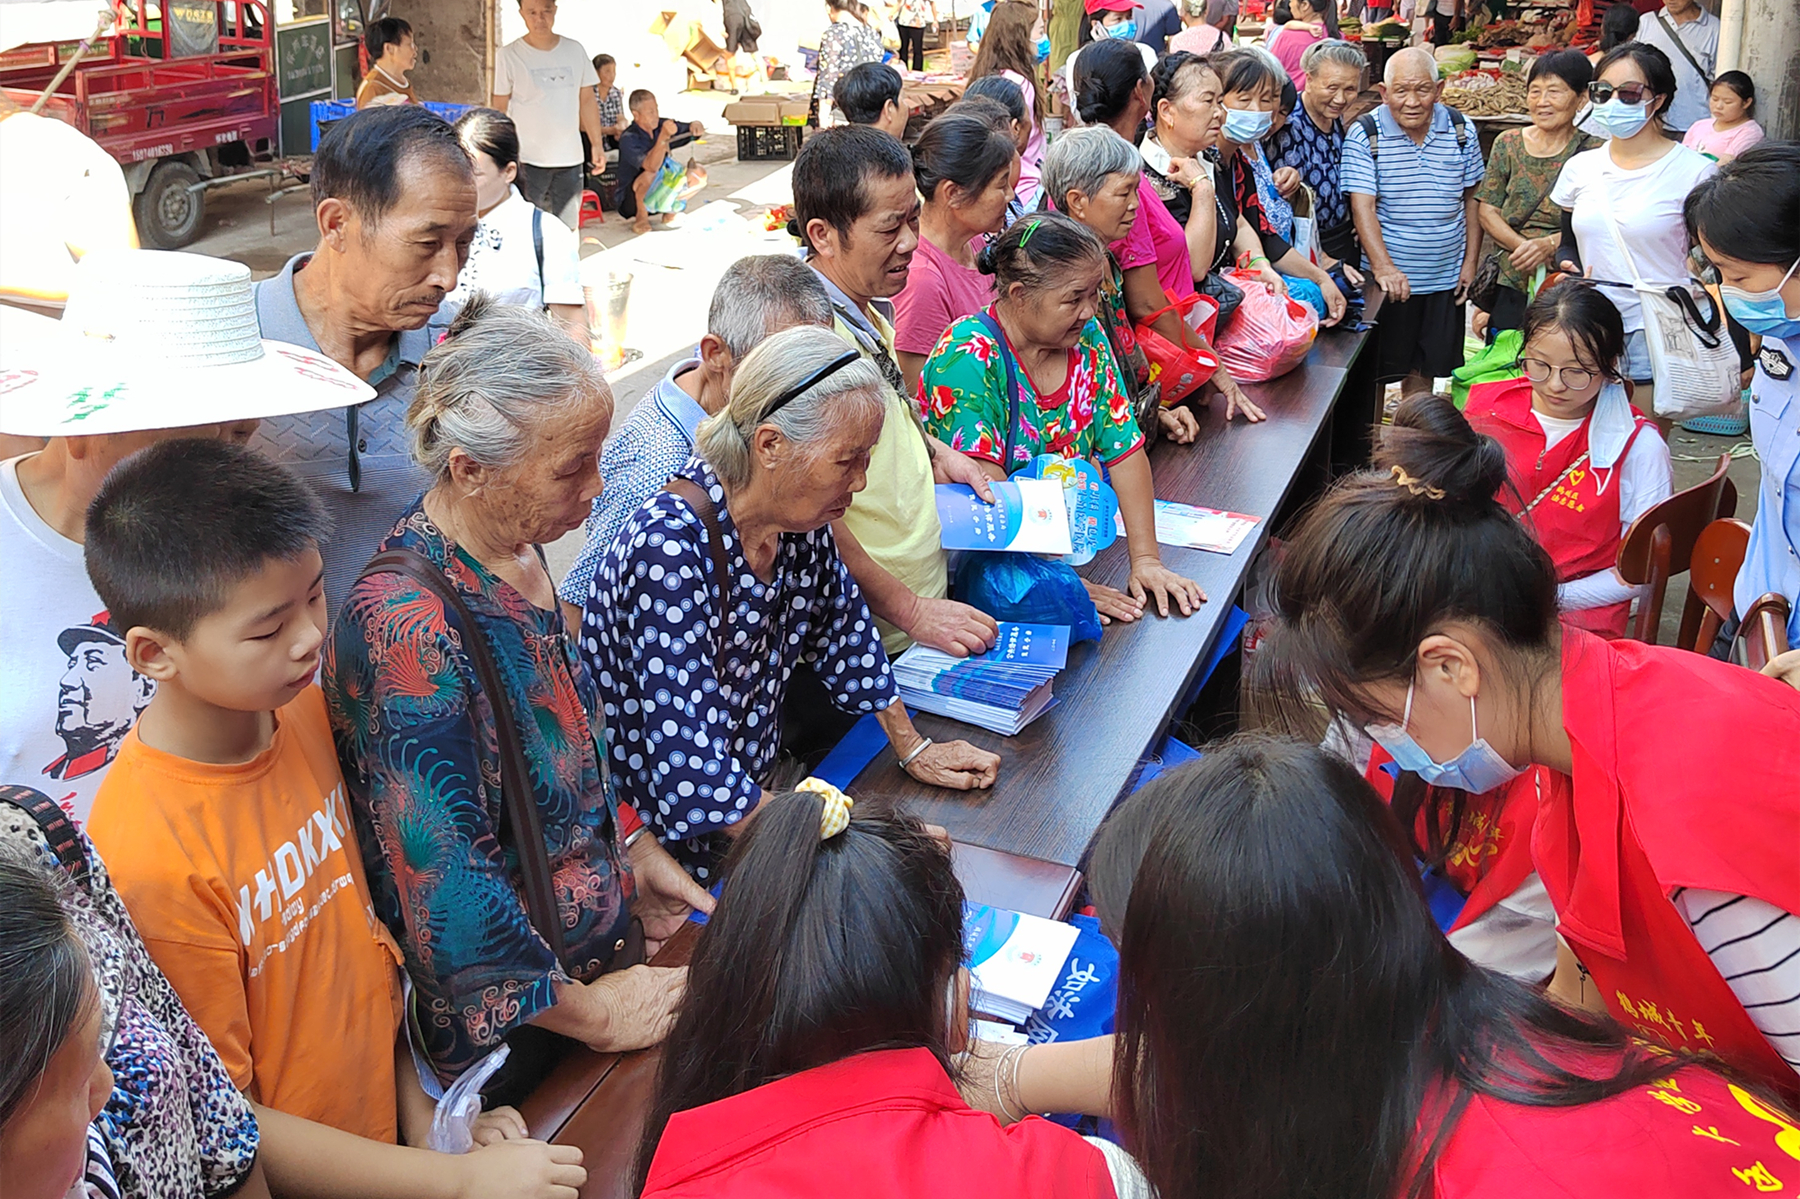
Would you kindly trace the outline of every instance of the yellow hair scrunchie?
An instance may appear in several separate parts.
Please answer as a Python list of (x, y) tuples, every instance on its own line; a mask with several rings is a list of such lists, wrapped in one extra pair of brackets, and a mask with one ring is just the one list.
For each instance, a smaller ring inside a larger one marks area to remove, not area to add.
[(848, 825), (854, 800), (831, 783), (810, 776), (796, 785), (795, 790), (811, 792), (820, 795), (823, 801), (823, 809), (821, 819), (820, 840), (825, 841), (841, 833)]

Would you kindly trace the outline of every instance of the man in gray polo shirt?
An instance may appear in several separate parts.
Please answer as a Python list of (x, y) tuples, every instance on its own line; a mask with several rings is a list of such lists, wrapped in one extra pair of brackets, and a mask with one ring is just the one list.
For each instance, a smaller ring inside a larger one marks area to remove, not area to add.
[(336, 528), (324, 551), (327, 606), (333, 615), (362, 567), (410, 503), (433, 481), (411, 458), (406, 416), (429, 340), (424, 327), (458, 277), (476, 227), (476, 193), (470, 161), (446, 122), (420, 107), (408, 105), (367, 108), (335, 124), (321, 142), (310, 180), (321, 241), (312, 253), (294, 256), (279, 274), (257, 285), (256, 306), (262, 336), (318, 350), (376, 388), (376, 398), (361, 406), (265, 420), (251, 444), (307, 477), (330, 511)]

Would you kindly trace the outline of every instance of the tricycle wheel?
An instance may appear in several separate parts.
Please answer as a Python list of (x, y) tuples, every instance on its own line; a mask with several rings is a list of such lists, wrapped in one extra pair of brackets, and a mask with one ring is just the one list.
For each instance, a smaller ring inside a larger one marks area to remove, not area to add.
[(143, 191), (135, 199), (134, 212), (141, 242), (159, 249), (172, 250), (186, 246), (198, 236), (204, 209), (204, 191), (189, 191), (190, 185), (201, 180), (198, 172), (185, 161), (171, 160), (159, 164), (150, 174)]

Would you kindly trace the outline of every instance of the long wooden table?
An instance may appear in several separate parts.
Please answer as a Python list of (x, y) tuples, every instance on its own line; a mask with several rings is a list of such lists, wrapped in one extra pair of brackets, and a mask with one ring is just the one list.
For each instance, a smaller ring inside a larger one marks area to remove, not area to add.
[[(1324, 486), (1332, 471), (1333, 415), (1368, 333), (1323, 331), (1302, 367), (1267, 383), (1246, 385), (1245, 390), (1270, 416), (1264, 423), (1225, 422), (1220, 403), (1202, 412), (1200, 438), (1188, 447), (1161, 441), (1150, 453), (1157, 497), (1234, 511), (1263, 518), (1254, 535), (1230, 555), (1162, 545), (1164, 564), (1199, 583), (1209, 599), (1192, 617), (1148, 615), (1138, 623), (1109, 625), (1099, 644), (1085, 643), (1072, 649), (1068, 668), (1054, 681), (1059, 706), (1016, 736), (1008, 738), (928, 713), (914, 716), (922, 733), (941, 739), (963, 738), (1002, 755), (1000, 778), (988, 792), (952, 793), (922, 785), (899, 770), (892, 752), (884, 749), (851, 785), (853, 795), (902, 804), (923, 818), (947, 828), (956, 841), (1075, 868), (1094, 830), (1118, 798), (1136, 765), (1169, 726), (1212, 649), (1254, 557), (1266, 542), (1273, 521), (1297, 487), (1308, 496)], [(1128, 577), (1128, 556), (1122, 538), (1081, 572), (1091, 580), (1122, 587)], [(1368, 409), (1366, 397), (1353, 397), (1355, 408)]]
[[(957, 873), (972, 900), (1057, 917), (1066, 914), (1081, 879), (1076, 867), (1093, 831), (1118, 797), (1137, 762), (1164, 732), (1214, 644), (1251, 561), (1285, 507), (1324, 486), (1337, 462), (1361, 460), (1381, 398), (1364, 351), (1369, 333), (1324, 331), (1303, 366), (1272, 382), (1245, 387), (1270, 416), (1264, 424), (1225, 427), (1219, 405), (1201, 414), (1201, 438), (1190, 447), (1160, 444), (1151, 452), (1158, 496), (1264, 517), (1256, 534), (1230, 556), (1162, 546), (1165, 563), (1200, 582), (1210, 599), (1194, 617), (1148, 618), (1134, 626), (1111, 626), (1099, 646), (1079, 646), (1057, 684), (1060, 707), (1015, 738), (1004, 738), (922, 713), (916, 719), (929, 735), (966, 738), (998, 750), (1004, 759), (1000, 781), (991, 792), (951, 797), (919, 786), (897, 769), (887, 750), (855, 780), (857, 798), (898, 802), (952, 832)], [(565, 1060), (522, 1108), (532, 1135), (582, 1147), (589, 1178), (580, 1199), (627, 1199), (631, 1163), (654, 1087), (659, 1053), (598, 1054), (583, 1050)], [(1120, 586), (1129, 569), (1122, 543), (1099, 555), (1084, 574)], [(658, 954), (657, 965), (686, 965), (699, 931), (690, 925)]]

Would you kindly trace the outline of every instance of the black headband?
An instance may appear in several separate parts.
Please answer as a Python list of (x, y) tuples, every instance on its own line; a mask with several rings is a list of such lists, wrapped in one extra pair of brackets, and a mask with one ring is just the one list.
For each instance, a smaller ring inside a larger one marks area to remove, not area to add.
[(847, 350), (841, 356), (810, 374), (794, 386), (783, 392), (762, 414), (758, 421), (766, 421), (784, 406), (838, 372), (861, 359), (861, 353), (855, 350)]

